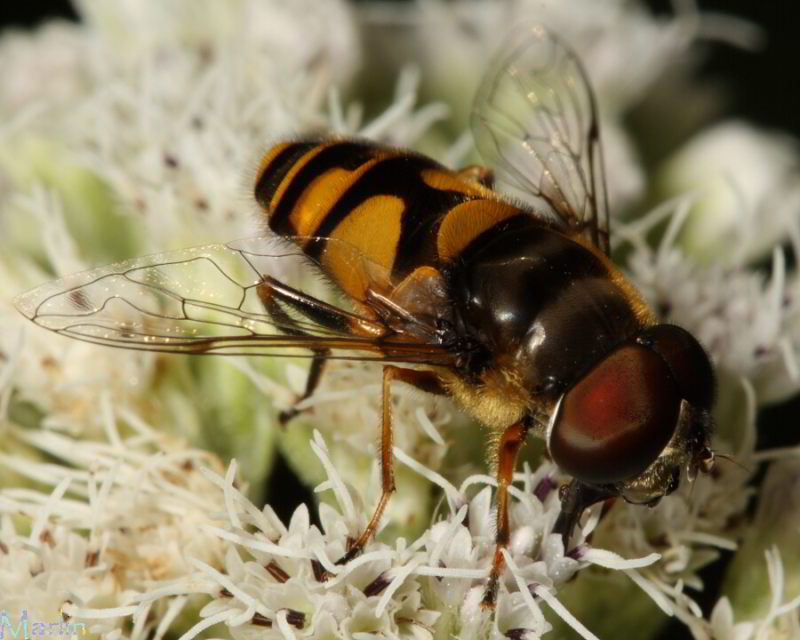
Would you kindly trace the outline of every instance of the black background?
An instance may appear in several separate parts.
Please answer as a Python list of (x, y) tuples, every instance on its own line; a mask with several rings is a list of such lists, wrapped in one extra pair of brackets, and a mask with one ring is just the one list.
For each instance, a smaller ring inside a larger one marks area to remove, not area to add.
[[(701, 76), (724, 84), (729, 91), (725, 112), (771, 128), (782, 129), (800, 137), (800, 39), (800, 3), (793, 0), (700, 0), (701, 9), (717, 11), (743, 17), (762, 27), (766, 36), (765, 46), (755, 53), (724, 46), (713, 47), (699, 70)], [(31, 27), (51, 17), (78, 18), (67, 0), (14, 1), (0, 1), (0, 27)], [(796, 444), (796, 418), (800, 413), (800, 398), (762, 411), (759, 417), (759, 448)], [(272, 478), (279, 477), (281, 490), (272, 494), (270, 501), (282, 517), (288, 518), (299, 501), (312, 501), (311, 494), (299, 485), (283, 460), (279, 460)], [(714, 564), (702, 572), (706, 588), (703, 594), (695, 594), (707, 614), (717, 598), (717, 590), (724, 573), (725, 561)], [(690, 637), (684, 626), (675, 619), (664, 630), (660, 637), (664, 640), (679, 640)], [(669, 0), (650, 0), (646, 3), (658, 14), (672, 11)]]
[(64, 0), (33, 0), (28, 2), (16, 1), (9, 1), (0, 3), (0, 24), (4, 26), (31, 27), (51, 17), (65, 17), (77, 20), (77, 15), (68, 1)]
[[(724, 13), (745, 18), (763, 29), (766, 37), (765, 47), (756, 52), (745, 51), (731, 47), (719, 46), (712, 50), (701, 72), (705, 77), (721, 79), (730, 89), (729, 112), (766, 126), (789, 130), (796, 135), (800, 134), (800, 78), (797, 66), (800, 61), (800, 4), (794, 0), (697, 0), (702, 9)], [(668, 0), (648, 0), (648, 4), (658, 13), (671, 10)]]

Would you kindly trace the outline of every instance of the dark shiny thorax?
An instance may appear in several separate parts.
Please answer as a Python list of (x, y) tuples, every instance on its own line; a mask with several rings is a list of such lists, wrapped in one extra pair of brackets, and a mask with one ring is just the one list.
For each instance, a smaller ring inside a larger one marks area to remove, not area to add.
[(599, 360), (641, 328), (632, 305), (622, 290), (613, 280), (606, 264), (593, 252), (565, 235), (529, 217), (520, 217), (491, 230), (475, 240), (448, 271), (448, 279), (455, 305), (457, 327), (479, 345), (487, 356), (471, 366), (511, 369), (520, 382), (534, 394), (555, 397), (568, 388)]

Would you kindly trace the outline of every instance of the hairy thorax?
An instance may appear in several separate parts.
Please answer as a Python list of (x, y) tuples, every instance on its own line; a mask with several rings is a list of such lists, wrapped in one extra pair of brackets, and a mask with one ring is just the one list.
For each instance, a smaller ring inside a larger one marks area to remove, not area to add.
[(444, 372), (442, 376), (445, 388), (475, 419), (492, 430), (501, 430), (518, 421), (531, 412), (530, 397), (518, 383), (512, 371), (499, 368), (485, 370), (478, 382), (472, 382), (452, 372)]

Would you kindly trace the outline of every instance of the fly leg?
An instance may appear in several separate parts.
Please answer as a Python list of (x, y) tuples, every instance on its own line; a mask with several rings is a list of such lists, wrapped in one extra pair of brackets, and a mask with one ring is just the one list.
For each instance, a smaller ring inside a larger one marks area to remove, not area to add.
[(497, 481), (496, 504), (497, 513), (496, 534), (496, 548), (490, 573), (481, 606), (485, 608), (494, 608), (496, 601), (499, 582), (505, 567), (505, 559), (502, 551), (508, 546), (510, 538), (510, 531), (508, 515), (508, 488), (512, 481), (518, 453), (531, 426), (530, 422), (524, 420), (506, 428), (498, 444), (497, 457)]
[[(328, 329), (334, 333), (365, 336), (375, 336), (382, 335), (385, 331), (385, 327), (364, 317), (351, 313), (325, 302), (287, 285), (270, 276), (264, 276), (262, 280), (257, 287), (257, 294), (266, 308), (270, 299), (280, 302), (280, 304), (293, 309), (312, 322), (319, 328)], [(294, 320), (290, 319), (292, 323), (297, 324)]]
[(392, 440), (391, 391), (390, 387), (393, 380), (403, 381), (425, 392), (442, 395), (447, 394), (438, 375), (431, 371), (418, 370), (402, 368), (387, 364), (383, 369), (382, 405), (383, 405), (380, 439), (382, 493), (371, 519), (362, 533), (349, 547), (345, 555), (336, 564), (345, 564), (357, 556), (374, 535), (377, 530), (382, 515), (395, 488), (393, 465)]
[[(257, 294), (265, 309), (280, 330), (288, 335), (305, 336), (310, 335), (302, 330), (300, 323), (287, 313), (283, 305), (291, 308), (312, 321), (318, 326), (340, 333), (366, 333), (365, 329), (370, 323), (344, 311), (309, 296), (266, 275), (257, 288)], [(291, 407), (278, 413), (279, 423), (284, 426), (301, 412), (296, 407), (312, 395), (319, 384), (325, 363), (330, 354), (330, 349), (311, 349), (314, 354), (304, 390)]]
[(297, 407), (312, 395), (316, 389), (322, 376), (324, 366), (330, 353), (330, 350), (315, 350), (303, 392), (297, 397), (289, 408), (280, 411), (278, 415), (278, 422), (283, 428), (294, 418), (302, 412)]
[(581, 483), (574, 479), (571, 482), (561, 487), (560, 493), (561, 505), (561, 511), (553, 528), (553, 532), (561, 534), (566, 554), (570, 537), (584, 510), (596, 503), (618, 495), (609, 488), (595, 487)]

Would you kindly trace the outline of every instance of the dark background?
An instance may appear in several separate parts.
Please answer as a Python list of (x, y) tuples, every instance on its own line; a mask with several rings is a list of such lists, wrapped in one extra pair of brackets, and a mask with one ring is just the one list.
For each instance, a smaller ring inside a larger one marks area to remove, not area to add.
[[(730, 90), (729, 112), (769, 127), (784, 129), (800, 136), (800, 75), (796, 66), (800, 60), (800, 4), (794, 0), (697, 0), (702, 9), (743, 17), (761, 27), (766, 35), (765, 45), (760, 51), (750, 52), (724, 46), (713, 47), (701, 71), (702, 76), (723, 80)], [(657, 13), (669, 12), (671, 3), (667, 0), (644, 0)]]
[[(704, 10), (723, 12), (747, 19), (763, 28), (766, 38), (765, 46), (756, 53), (722, 45), (709, 48), (707, 57), (698, 71), (700, 77), (715, 83), (722, 83), (727, 90), (726, 113), (750, 120), (765, 127), (785, 130), (800, 138), (800, 2), (792, 0), (698, 0)], [(16, 2), (0, 0), (0, 27), (32, 27), (50, 17), (78, 18), (67, 0), (47, 0)], [(778, 406), (764, 409), (759, 416), (759, 448), (797, 444), (794, 426), (800, 411), (800, 397)], [(311, 494), (299, 484), (282, 459), (278, 461), (273, 478), (280, 478), (281, 491), (272, 493), (270, 501), (282, 517), (288, 517), (300, 501), (313, 501)], [(716, 562), (701, 573), (707, 589), (701, 594), (694, 594), (707, 613), (716, 601), (719, 587), (726, 566), (725, 557), (722, 562)], [(664, 640), (680, 640), (691, 637), (682, 624), (673, 618), (660, 636)], [(669, 13), (672, 9), (670, 0), (645, 0), (655, 13)]]

